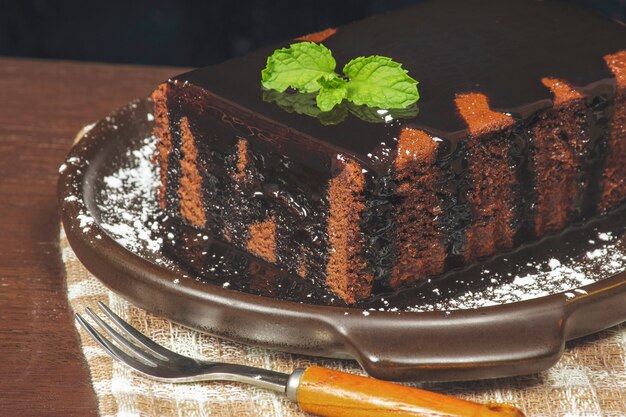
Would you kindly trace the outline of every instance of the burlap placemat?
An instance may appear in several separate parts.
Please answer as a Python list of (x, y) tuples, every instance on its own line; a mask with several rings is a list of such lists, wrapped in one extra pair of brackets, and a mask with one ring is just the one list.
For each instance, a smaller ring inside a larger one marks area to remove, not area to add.
[[(626, 325), (622, 324), (594, 335), (569, 343), (566, 351), (559, 363), (546, 372), (527, 376), (475, 382), (419, 385), (423, 388), (453, 395), (480, 402), (496, 401), (515, 404), (521, 407), (529, 417), (546, 416), (626, 417)], [(242, 384), (221, 382), (185, 384), (171, 384), (155, 382), (132, 372), (125, 366), (115, 362), (84, 333), (80, 331), (82, 349), (90, 370), (92, 383), (97, 396), (100, 416), (187, 416), (280, 417), (307, 416), (292, 403), (279, 395)], [(256, 366), (283, 372), (290, 372), (295, 368), (315, 364), (358, 374), (364, 374), (356, 362), (316, 358), (256, 348), (205, 335), (157, 317), (130, 304), (104, 287), (80, 262), (70, 247), (62, 230), (60, 241), (66, 272), (69, 304), (75, 312), (82, 313), (86, 307), (95, 307), (97, 301), (103, 301), (124, 319), (157, 342), (179, 353), (197, 358)]]

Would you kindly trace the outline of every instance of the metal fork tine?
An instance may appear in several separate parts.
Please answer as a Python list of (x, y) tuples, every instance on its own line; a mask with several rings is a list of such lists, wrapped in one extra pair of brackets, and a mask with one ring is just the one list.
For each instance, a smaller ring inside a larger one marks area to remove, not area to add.
[(105, 332), (107, 334), (117, 342), (127, 348), (132, 354), (149, 363), (154, 365), (158, 364), (159, 360), (153, 356), (143, 351), (136, 345), (130, 342), (105, 322), (90, 308), (87, 306), (86, 311), (89, 315)]
[(137, 360), (124, 352), (118, 348), (112, 343), (104, 337), (96, 330), (80, 315), (76, 313), (75, 316), (78, 322), (101, 347), (112, 357), (126, 364), (140, 372), (144, 373), (148, 375), (155, 376), (155, 370), (157, 365), (151, 366)]
[[(123, 331), (121, 335), (99, 317), (93, 310), (87, 309), (87, 312), (102, 329), (106, 334), (115, 339), (114, 343), (100, 333), (79, 314), (75, 314), (76, 319), (87, 332), (109, 355), (139, 372), (158, 380), (164, 381), (185, 382), (219, 380), (246, 382), (258, 387), (270, 389), (284, 394), (291, 375), (248, 366), (233, 364), (201, 361), (174, 353), (150, 340), (127, 323), (114, 313), (102, 303), (97, 303), (104, 314)], [(143, 346), (149, 351), (141, 351), (145, 356), (133, 356)], [(150, 356), (151, 353), (169, 360), (169, 362)], [(130, 354), (121, 349), (116, 343), (131, 350)], [(131, 341), (136, 341), (138, 345), (133, 345)], [(126, 334), (133, 340), (128, 340)]]
[(121, 318), (111, 310), (103, 303), (99, 301), (98, 306), (108, 318), (127, 333), (135, 342), (148, 350), (162, 360), (183, 359), (189, 359), (161, 346), (144, 335)]

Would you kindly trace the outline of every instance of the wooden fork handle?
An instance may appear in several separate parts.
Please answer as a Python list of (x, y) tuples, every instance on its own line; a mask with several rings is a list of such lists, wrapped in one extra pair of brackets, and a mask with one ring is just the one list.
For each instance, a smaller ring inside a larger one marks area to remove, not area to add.
[(349, 374), (320, 367), (313, 366), (306, 369), (302, 375), (296, 393), (297, 402), (302, 410), (322, 416), (331, 417), (438, 417), (525, 417), (520, 410), (512, 406), (500, 404), (480, 404), (426, 391), (379, 380)]

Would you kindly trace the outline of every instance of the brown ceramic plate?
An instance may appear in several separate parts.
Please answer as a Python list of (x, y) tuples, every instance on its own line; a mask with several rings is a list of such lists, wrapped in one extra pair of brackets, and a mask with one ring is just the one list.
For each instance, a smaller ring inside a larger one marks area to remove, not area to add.
[[(356, 359), (370, 375), (381, 379), (446, 381), (490, 378), (532, 373), (546, 369), (558, 360), (568, 340), (598, 331), (626, 320), (626, 272), (597, 277), (597, 282), (577, 288), (575, 292), (559, 293), (507, 304), (477, 308), (422, 312), (398, 311), (364, 311), (362, 307), (356, 308), (310, 304), (246, 293), (188, 277), (172, 258), (167, 266), (123, 246), (102, 227), (102, 205), (97, 202), (104, 188), (103, 177), (112, 173), (151, 131), (151, 103), (147, 100), (138, 100), (97, 123), (70, 152), (61, 172), (58, 189), (62, 221), (71, 246), (84, 265), (107, 286), (140, 307), (178, 323), (215, 335), (245, 343), (302, 354)], [(626, 239), (620, 232), (617, 243)], [(470, 269), (459, 274), (471, 274)]]

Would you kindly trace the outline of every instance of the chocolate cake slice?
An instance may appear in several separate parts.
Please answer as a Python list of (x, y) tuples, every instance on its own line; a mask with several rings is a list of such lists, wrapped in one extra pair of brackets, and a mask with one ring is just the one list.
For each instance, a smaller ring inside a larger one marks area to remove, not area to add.
[[(170, 216), (220, 238), (284, 270), (331, 290), (350, 304), (377, 292), (402, 287), (514, 247), (618, 207), (626, 198), (626, 27), (561, 1), (430, 0), (418, 5), (283, 43), (217, 65), (185, 73), (160, 85), (153, 95), (161, 181), (160, 204)], [(301, 40), (323, 42), (333, 53), (340, 67), (356, 56), (383, 55), (401, 63), (420, 84), (419, 113), (400, 119), (387, 110), (354, 109), (369, 113), (369, 118), (341, 112), (329, 114), (306, 112), (301, 94), (292, 92), (269, 94), (261, 89), (260, 74), (273, 50)]]

